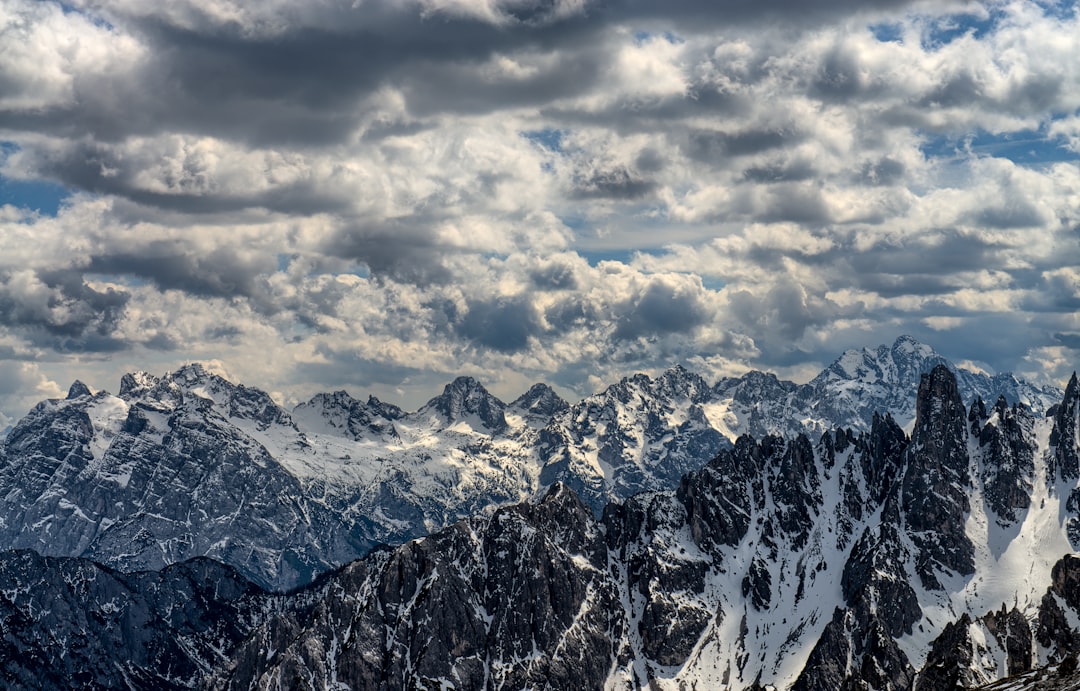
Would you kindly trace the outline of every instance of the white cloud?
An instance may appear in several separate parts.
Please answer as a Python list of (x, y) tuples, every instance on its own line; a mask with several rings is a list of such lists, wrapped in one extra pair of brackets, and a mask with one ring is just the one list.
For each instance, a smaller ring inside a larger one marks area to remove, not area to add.
[[(75, 192), (55, 218), (0, 207), (0, 306), (14, 358), (44, 352), (65, 376), (81, 366), (112, 382), (123, 367), (172, 367), (192, 359), (218, 359), (240, 379), (295, 397), (341, 378), (413, 397), (458, 371), (493, 373), (506, 390), (543, 377), (582, 393), (594, 382), (683, 360), (718, 376), (752, 365), (800, 374), (842, 349), (913, 331), (959, 345), (962, 331), (1006, 323), (1016, 338), (961, 355), (1002, 370), (1041, 363), (1057, 374), (1072, 351), (1052, 338), (1080, 330), (1076, 323), (1080, 170), (1067, 151), (1079, 152), (1080, 18), (1027, 2), (832, 6), (830, 21), (773, 21), (784, 3), (763, 1), (721, 18), (713, 7), (603, 12), (589, 4), (475, 1), (386, 3), (87, 0), (70, 5), (12, 0), (0, 8), (0, 166), (7, 179), (57, 181)], [(897, 40), (881, 40), (868, 23), (893, 26)]]

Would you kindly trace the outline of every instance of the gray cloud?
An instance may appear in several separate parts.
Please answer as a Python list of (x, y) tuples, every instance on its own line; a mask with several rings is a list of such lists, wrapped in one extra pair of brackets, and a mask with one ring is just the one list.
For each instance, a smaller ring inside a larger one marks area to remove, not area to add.
[(97, 290), (84, 283), (79, 272), (56, 270), (0, 275), (0, 322), (24, 336), (29, 343), (63, 352), (109, 352), (123, 349), (130, 345), (114, 336), (130, 297), (126, 292), (111, 288)]
[(630, 340), (645, 336), (675, 333), (688, 333), (706, 322), (709, 316), (709, 311), (699, 291), (687, 290), (686, 286), (655, 279), (642, 292), (617, 307), (618, 316), (613, 336), (618, 340)]
[(329, 256), (356, 260), (368, 266), (373, 273), (397, 279), (424, 284), (449, 282), (452, 278), (452, 274), (443, 263), (445, 256), (457, 250), (442, 244), (434, 236), (423, 219), (401, 219), (393, 221), (372, 220), (368, 222), (360, 221), (343, 230), (330, 235), (319, 248)]
[(274, 270), (274, 263), (263, 258), (253, 260), (238, 254), (235, 248), (221, 248), (202, 254), (194, 254), (190, 248), (176, 242), (155, 241), (138, 248), (137, 252), (120, 251), (110, 254), (91, 257), (84, 270), (89, 273), (129, 275), (152, 281), (162, 290), (180, 290), (202, 297), (254, 297), (261, 291), (258, 277)]
[(528, 346), (529, 338), (539, 334), (541, 330), (538, 312), (526, 295), (509, 298), (500, 298), (470, 302), (467, 311), (456, 326), (458, 333), (476, 344), (502, 352), (515, 352), (523, 350)]
[(634, 200), (648, 195), (655, 190), (657, 186), (655, 182), (636, 178), (628, 171), (624, 169), (617, 169), (612, 171), (598, 172), (579, 182), (574, 192), (575, 198), (584, 199), (603, 198), (621, 200)]

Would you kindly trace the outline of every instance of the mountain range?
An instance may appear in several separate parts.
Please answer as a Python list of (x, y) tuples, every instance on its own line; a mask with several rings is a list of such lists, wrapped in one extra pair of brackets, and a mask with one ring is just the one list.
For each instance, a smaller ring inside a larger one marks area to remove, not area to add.
[[(871, 430), (875, 413), (887, 413), (902, 427), (912, 426), (920, 375), (947, 361), (928, 346), (903, 336), (890, 346), (848, 351), (806, 385), (797, 385), (757, 371), (711, 384), (678, 365), (653, 378), (639, 373), (571, 405), (543, 383), (507, 405), (473, 379), (461, 376), (415, 413), (371, 397), (361, 401), (342, 391), (320, 394), (288, 412), (262, 391), (229, 381), (195, 363), (160, 377), (141, 372), (124, 375), (116, 395), (74, 382), (66, 399), (43, 401), (13, 427), (0, 447), (0, 547), (30, 549), (46, 556), (84, 557), (122, 571), (152, 570), (204, 555), (231, 565), (261, 586), (281, 590), (309, 583), (319, 574), (362, 556), (379, 544), (398, 544), (502, 505), (523, 501), (559, 481), (572, 489), (599, 515), (607, 503), (643, 492), (670, 489), (744, 434), (817, 437), (829, 429)], [(1062, 398), (1060, 389), (955, 368), (963, 398), (1021, 402), (1037, 414)]]
[(1074, 374), (1058, 401), (1041, 414), (1005, 398), (964, 401), (956, 373), (940, 364), (919, 376), (909, 431), (889, 413), (873, 414), (867, 430), (837, 428), (818, 435), (743, 435), (668, 488), (611, 501), (598, 513), (566, 483), (557, 480), (528, 501), (497, 507), (396, 547), (383, 546), (288, 593), (268, 592), (228, 566), (200, 557), (153, 571), (125, 573), (79, 557), (44, 557), (28, 549), (0, 553), (0, 677), (8, 686), (248, 689), (576, 688), (585, 689), (865, 689), (931, 691), (948, 688), (1075, 689), (1080, 637), (1080, 386)]

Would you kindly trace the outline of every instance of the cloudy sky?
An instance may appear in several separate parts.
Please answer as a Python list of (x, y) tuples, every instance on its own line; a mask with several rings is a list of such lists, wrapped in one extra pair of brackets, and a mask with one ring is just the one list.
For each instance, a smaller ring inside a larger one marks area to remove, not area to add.
[(956, 360), (1058, 382), (1080, 363), (1080, 25), (1076, 1), (971, 2), (882, 0), (223, 0), (0, 0), (0, 425), (78, 379), (115, 391), (125, 370), (167, 371), (191, 360), (215, 361), (236, 379), (294, 401), (320, 390), (343, 388), (415, 407), (457, 374), (473, 374), (508, 401), (538, 379), (582, 396), (624, 375), (682, 363), (713, 379), (755, 367), (803, 381), (847, 347), (882, 344), (908, 332)]

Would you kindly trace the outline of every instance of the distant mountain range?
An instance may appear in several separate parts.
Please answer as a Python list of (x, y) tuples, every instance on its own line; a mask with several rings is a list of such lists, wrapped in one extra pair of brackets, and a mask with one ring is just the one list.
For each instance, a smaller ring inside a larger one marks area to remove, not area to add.
[[(867, 430), (837, 429), (812, 436), (741, 436), (669, 488), (612, 501), (598, 514), (567, 484), (557, 480), (529, 501), (498, 507), (397, 547), (382, 547), (287, 594), (267, 593), (225, 565), (200, 557), (150, 572), (122, 573), (81, 558), (48, 558), (28, 550), (0, 552), (0, 679), (9, 687), (57, 688), (358, 689), (709, 689), (823, 691), (862, 689), (932, 691), (988, 685), (1013, 691), (1076, 689), (1080, 631), (1080, 385), (1074, 376), (1057, 402), (1039, 415), (1006, 399), (963, 401), (959, 378), (942, 364), (918, 376), (910, 434), (888, 413), (872, 415)], [(80, 473), (63, 465), (94, 464), (101, 506), (107, 506), (105, 488), (141, 486), (151, 499), (137, 513), (189, 507), (190, 529), (255, 526), (272, 510), (294, 510), (296, 521), (272, 526), (282, 534), (320, 536), (325, 529), (308, 512), (334, 510), (309, 494), (277, 504), (243, 468), (288, 468), (243, 440), (288, 425), (262, 395), (191, 370), (167, 379), (127, 378), (120, 397), (129, 407), (106, 448), (92, 441), (110, 398), (82, 391), (37, 413), (39, 436), (56, 429), (56, 443), (18, 447), (65, 457), (52, 474), (77, 487)], [(391, 411), (395, 428), (377, 432), (406, 446), (415, 430), (479, 429), (499, 441), (528, 426), (510, 406), (500, 409), (471, 382), (460, 382), (415, 415)], [(691, 400), (701, 391), (672, 383), (697, 380), (677, 369), (656, 380), (637, 377), (553, 415), (567, 424), (581, 416), (581, 439), (590, 440), (629, 409), (646, 432), (651, 409), (645, 399)], [(158, 455), (132, 454), (133, 463), (157, 459), (152, 482), (108, 460), (114, 445), (136, 450), (143, 435)], [(329, 419), (322, 411), (347, 407), (341, 398), (331, 406), (308, 406), (330, 429), (347, 430), (352, 414)], [(685, 449), (672, 443), (685, 419), (675, 417), (656, 448)], [(242, 424), (255, 431), (242, 436), (215, 436)], [(230, 503), (226, 512), (207, 509), (210, 500)], [(148, 421), (130, 423), (133, 408)], [(60, 520), (40, 512), (34, 522)]]
[[(205, 555), (233, 566), (263, 587), (285, 589), (310, 582), (317, 575), (364, 555), (377, 544), (397, 544), (500, 506), (525, 500), (559, 481), (575, 491), (595, 511), (640, 492), (671, 489), (743, 434), (820, 437), (827, 429), (871, 430), (875, 413), (889, 414), (902, 427), (913, 423), (919, 375), (946, 361), (930, 347), (904, 336), (890, 346), (848, 351), (809, 383), (801, 386), (758, 371), (710, 384), (700, 376), (677, 366), (654, 379), (639, 373), (571, 405), (542, 383), (507, 405), (472, 378), (458, 378), (419, 410), (411, 413), (372, 397), (362, 401), (343, 391), (321, 394), (287, 412), (260, 390), (228, 381), (196, 364), (159, 377), (145, 373), (125, 374), (115, 395), (74, 382), (66, 399), (43, 401), (13, 427), (0, 448), (0, 547), (30, 549), (47, 556), (84, 557), (123, 571), (155, 569)], [(991, 376), (957, 369), (962, 397), (1023, 403), (1038, 414), (1062, 398), (1061, 390), (1033, 385), (1009, 375)]]

